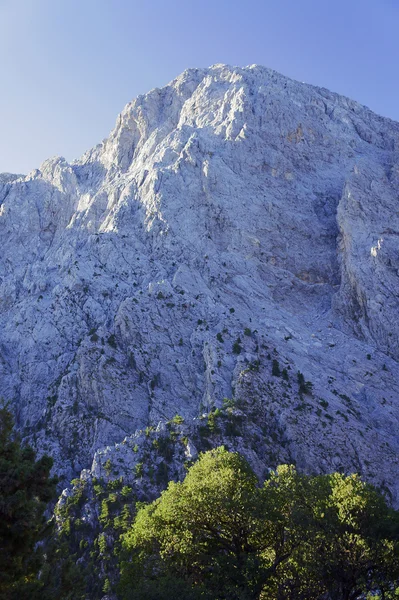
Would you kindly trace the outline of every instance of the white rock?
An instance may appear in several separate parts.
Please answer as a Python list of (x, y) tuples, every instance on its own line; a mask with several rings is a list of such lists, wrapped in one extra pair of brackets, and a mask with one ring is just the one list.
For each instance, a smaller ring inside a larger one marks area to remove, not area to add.
[[(96, 451), (130, 436), (136, 429), (179, 415), (190, 419), (233, 395), (258, 393), (278, 418), (288, 455), (307, 471), (336, 470), (338, 455), (342, 470), (360, 470), (371, 480), (390, 489), (398, 501), (399, 419), (398, 394), (398, 256), (399, 125), (342, 96), (288, 79), (268, 69), (255, 65), (244, 69), (217, 64), (209, 69), (189, 69), (168, 85), (136, 99), (124, 108), (110, 137), (71, 165), (61, 158), (50, 159), (26, 177), (0, 175), (0, 395), (15, 403), (18, 427), (42, 450), (55, 455), (57, 471), (70, 478), (78, 466), (89, 467)], [(269, 355), (291, 368), (290, 376), (292, 401), (271, 397)], [(313, 408), (299, 411), (295, 375), (298, 369), (314, 384)], [(259, 370), (247, 368), (252, 355), (260, 361)], [(320, 398), (329, 402), (330, 418), (325, 417)], [(242, 353), (231, 352), (239, 337)]]

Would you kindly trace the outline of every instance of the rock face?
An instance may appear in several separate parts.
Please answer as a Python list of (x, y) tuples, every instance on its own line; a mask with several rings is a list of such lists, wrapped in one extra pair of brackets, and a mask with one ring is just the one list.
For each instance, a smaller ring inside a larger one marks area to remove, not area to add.
[[(258, 408), (255, 427), (261, 439), (255, 459), (267, 468), (282, 459), (295, 461), (305, 471), (356, 470), (391, 493), (394, 504), (399, 502), (399, 367), (398, 273), (399, 265), (399, 124), (378, 116), (358, 103), (323, 89), (295, 82), (263, 67), (234, 68), (218, 64), (210, 69), (190, 69), (166, 86), (139, 97), (124, 108), (110, 137), (71, 165), (58, 156), (26, 176), (0, 175), (0, 395), (15, 404), (18, 425), (30, 442), (55, 457), (57, 470), (67, 478), (90, 466), (97, 449), (96, 468), (115, 445), (138, 430), (178, 414), (190, 421), (220, 405), (225, 396)], [(251, 440), (241, 438), (242, 449), (249, 448)], [(314, 387), (304, 385), (298, 370)]]

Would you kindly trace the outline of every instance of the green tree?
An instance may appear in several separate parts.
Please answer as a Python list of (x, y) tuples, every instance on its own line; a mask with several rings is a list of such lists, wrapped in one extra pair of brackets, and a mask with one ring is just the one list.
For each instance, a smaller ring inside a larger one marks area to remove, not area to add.
[[(398, 513), (388, 507), (383, 497), (371, 486), (362, 481), (358, 475), (344, 476), (338, 472), (324, 478), (328, 483), (330, 493), (318, 506), (315, 516), (319, 531), (314, 549), (319, 556), (322, 551), (323, 561), (317, 560), (317, 571), (320, 579), (328, 590), (332, 600), (352, 600), (367, 592), (379, 593), (382, 597), (391, 590), (393, 581), (399, 577)], [(328, 525), (327, 532), (322, 524), (327, 520)]]
[[(371, 593), (376, 597), (385, 598), (395, 589), (398, 572), (398, 514), (389, 509), (381, 495), (355, 475), (345, 476), (337, 473), (315, 477), (298, 474), (292, 465), (282, 465), (272, 472), (261, 488), (247, 462), (238, 454), (218, 448), (201, 455), (197, 463), (190, 468), (184, 482), (170, 483), (167, 490), (151, 504), (141, 508), (131, 529), (122, 540), (127, 555), (122, 567), (121, 596), (141, 599), (162, 598), (200, 598), (238, 600), (317, 600), (321, 598), (332, 600), (353, 600)], [(167, 592), (172, 580), (177, 594)]]
[(268, 532), (273, 533), (269, 546), (273, 555), (282, 557), (271, 577), (266, 581), (261, 598), (292, 599), (316, 599), (327, 596), (331, 600), (353, 600), (364, 596), (369, 592), (377, 596), (392, 590), (399, 575), (398, 564), (398, 514), (389, 508), (381, 495), (371, 486), (361, 481), (358, 475), (345, 476), (338, 473), (316, 477), (300, 476), (292, 466), (282, 465), (265, 483), (267, 512), (266, 517), (274, 521)]
[(309, 600), (317, 598), (324, 592), (323, 587), (318, 577), (314, 572), (312, 559), (315, 534), (314, 512), (314, 504), (318, 502), (321, 490), (314, 479), (298, 473), (293, 465), (281, 465), (271, 472), (262, 489), (263, 507), (265, 523), (262, 544), (262, 555), (268, 569), (259, 598), (280, 600), (297, 599)]
[(252, 598), (251, 590), (256, 587), (256, 578), (259, 570), (253, 548), (253, 537), (262, 528), (257, 479), (245, 460), (238, 453), (230, 453), (222, 447), (202, 454), (198, 462), (190, 468), (184, 482), (171, 482), (159, 499), (139, 511), (131, 531), (125, 536), (124, 543), (126, 550), (135, 551), (133, 567), (126, 562), (122, 569), (122, 586), (124, 597), (129, 598), (133, 571), (145, 574), (139, 585), (144, 586), (161, 575), (165, 577), (173, 575), (176, 580), (189, 585), (204, 597), (209, 593), (211, 598), (226, 597), (231, 598)]
[(44, 536), (46, 527), (44, 513), (47, 503), (54, 498), (56, 487), (56, 479), (49, 476), (53, 460), (45, 455), (37, 461), (32, 447), (22, 445), (18, 436), (13, 430), (13, 417), (5, 405), (0, 410), (0, 600), (10, 600), (14, 598), (33, 598), (40, 587), (37, 574), (42, 564), (41, 549), (36, 547), (37, 542)]

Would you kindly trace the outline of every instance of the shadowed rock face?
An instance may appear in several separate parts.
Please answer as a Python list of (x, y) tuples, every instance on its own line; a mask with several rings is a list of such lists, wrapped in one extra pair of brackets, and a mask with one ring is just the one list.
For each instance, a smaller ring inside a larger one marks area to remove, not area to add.
[[(207, 69), (189, 69), (163, 89), (156, 89), (126, 105), (108, 139), (70, 165), (62, 158), (51, 159), (27, 176), (0, 176), (0, 395), (14, 402), (19, 426), (32, 443), (55, 456), (58, 471), (67, 477), (90, 465), (95, 451), (122, 440), (144, 426), (180, 414), (190, 420), (231, 396), (261, 405), (257, 427), (274, 442), (275, 459), (294, 460), (304, 471), (355, 470), (388, 489), (398, 502), (399, 416), (398, 354), (399, 125), (346, 98), (318, 88), (294, 82), (264, 67), (252, 66), (244, 69), (218, 65)], [(298, 369), (313, 386), (312, 395), (299, 392), (296, 375)], [(287, 369), (288, 381), (272, 375), (272, 359)], [(264, 466), (273, 466), (270, 456), (256, 455)]]

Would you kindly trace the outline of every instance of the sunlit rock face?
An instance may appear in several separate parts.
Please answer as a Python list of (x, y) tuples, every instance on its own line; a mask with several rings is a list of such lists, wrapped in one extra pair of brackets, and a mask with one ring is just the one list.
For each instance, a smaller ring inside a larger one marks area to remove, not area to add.
[[(58, 472), (69, 477), (90, 465), (95, 452), (179, 412), (188, 421), (221, 404), (224, 397), (259, 402), (258, 428), (275, 452), (256, 456), (266, 467), (281, 459), (294, 461), (304, 471), (355, 470), (392, 492), (393, 500), (398, 502), (399, 424), (398, 346), (399, 192), (399, 125), (342, 96), (288, 79), (260, 65), (240, 68), (217, 65), (208, 69), (190, 69), (166, 86), (141, 96), (125, 107), (108, 139), (70, 165), (61, 157), (50, 159), (27, 176), (0, 175), (0, 395), (15, 404), (18, 426), (32, 443), (55, 456)], [(313, 384), (313, 393), (299, 393), (297, 371)], [(288, 380), (271, 374), (273, 359), (287, 372)]]

